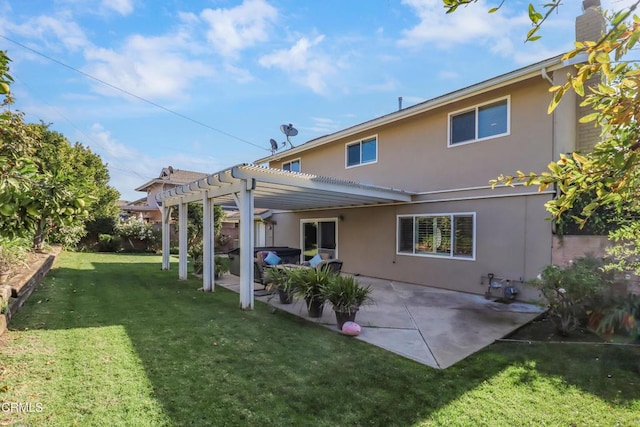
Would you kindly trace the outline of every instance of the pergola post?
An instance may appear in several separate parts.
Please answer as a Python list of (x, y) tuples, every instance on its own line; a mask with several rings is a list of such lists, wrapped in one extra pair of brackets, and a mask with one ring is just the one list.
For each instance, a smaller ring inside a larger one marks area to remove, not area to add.
[(254, 305), (254, 227), (253, 221), (254, 203), (254, 195), (253, 190), (256, 182), (252, 179), (243, 179), (238, 197), (240, 214), (240, 305), (242, 309), (253, 309)]
[(213, 228), (213, 205), (212, 200), (209, 196), (209, 193), (206, 189), (203, 193), (203, 291), (213, 291), (215, 271), (214, 266), (212, 238)]
[(161, 227), (162, 235), (162, 270), (170, 270), (170, 220), (172, 208), (167, 206), (162, 206), (161, 210), (162, 214), (162, 229)]
[(187, 241), (187, 232), (188, 228), (187, 221), (187, 204), (181, 199), (179, 203), (179, 225), (178, 223), (179, 231), (179, 280), (187, 280), (187, 270), (188, 266), (187, 261), (187, 252), (188, 248)]

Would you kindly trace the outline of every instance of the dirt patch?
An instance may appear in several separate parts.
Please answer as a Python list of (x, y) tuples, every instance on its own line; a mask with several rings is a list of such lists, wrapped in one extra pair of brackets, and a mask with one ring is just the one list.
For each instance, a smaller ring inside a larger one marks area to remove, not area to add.
[(603, 338), (587, 327), (578, 327), (567, 336), (563, 336), (558, 334), (555, 326), (545, 313), (531, 322), (525, 325), (506, 337), (504, 339), (543, 342), (586, 342), (601, 343), (609, 341)]

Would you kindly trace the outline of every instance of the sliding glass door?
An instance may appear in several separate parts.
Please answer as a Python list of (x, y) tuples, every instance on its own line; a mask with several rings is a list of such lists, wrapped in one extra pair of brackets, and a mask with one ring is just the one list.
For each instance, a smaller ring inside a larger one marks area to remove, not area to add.
[(303, 257), (303, 261), (310, 259), (318, 253), (327, 255), (331, 258), (337, 258), (337, 219), (319, 219), (317, 220), (301, 220), (301, 244)]

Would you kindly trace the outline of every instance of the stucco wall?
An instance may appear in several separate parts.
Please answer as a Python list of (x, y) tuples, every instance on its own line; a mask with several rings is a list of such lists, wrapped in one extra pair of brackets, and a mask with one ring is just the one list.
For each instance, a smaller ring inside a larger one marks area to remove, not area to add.
[[(551, 236), (550, 223), (544, 220), (546, 216), (543, 205), (549, 196), (539, 195), (433, 203), (295, 213), (282, 213), (274, 215), (277, 224), (274, 228), (275, 244), (300, 247), (300, 220), (310, 218), (326, 218), (343, 217), (338, 223), (338, 257), (344, 262), (343, 272), (462, 291), (482, 295), (487, 290), (480, 279), (488, 273), (493, 273), (498, 277), (516, 280), (534, 278), (551, 260)], [(476, 212), (476, 260), (465, 260), (396, 254), (396, 237), (397, 215), (412, 214), (457, 213), (458, 212)], [(538, 298), (538, 291), (521, 286), (520, 300), (534, 300)]]
[[(351, 137), (342, 139), (290, 157), (284, 156), (270, 163), (272, 167), (281, 167), (282, 163), (300, 157), (302, 172), (347, 179), (363, 183), (416, 191), (426, 191), (484, 185), (501, 173), (512, 173), (516, 170), (531, 171), (542, 171), (553, 157), (553, 118), (546, 113), (549, 101), (549, 83), (540, 77), (486, 94), (480, 95), (385, 126)], [(465, 108), (510, 95), (510, 134), (469, 144), (448, 147), (448, 114)], [(345, 167), (346, 144), (377, 134), (378, 140), (378, 162), (350, 168)]]

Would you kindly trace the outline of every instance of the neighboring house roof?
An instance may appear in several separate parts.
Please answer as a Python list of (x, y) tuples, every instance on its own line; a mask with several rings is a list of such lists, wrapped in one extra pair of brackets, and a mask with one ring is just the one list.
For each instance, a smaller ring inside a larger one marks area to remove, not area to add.
[[(262, 208), (255, 208), (254, 211), (254, 220), (264, 220), (272, 216), (272, 213), (270, 209)], [(235, 210), (231, 211), (226, 211), (226, 216), (225, 214), (224, 222), (239, 222), (240, 214), (239, 210)]]
[(548, 79), (547, 71), (552, 71), (567, 65), (562, 60), (563, 55), (559, 55), (484, 81), (406, 108), (376, 118), (312, 140), (283, 152), (258, 159), (254, 163), (261, 164), (271, 161), (276, 157), (291, 156), (328, 143), (340, 138), (346, 137), (384, 125), (408, 118), (459, 100), (484, 93), (537, 76)]
[(180, 185), (195, 181), (206, 176), (206, 173), (185, 170), (175, 169), (171, 166), (162, 169), (160, 176), (149, 181), (135, 189), (135, 191), (146, 191), (155, 183)]
[(126, 211), (136, 211), (153, 210), (157, 210), (157, 208), (148, 206), (147, 201), (147, 197), (144, 197), (129, 203), (123, 206), (121, 206), (121, 210)]

